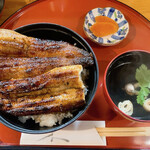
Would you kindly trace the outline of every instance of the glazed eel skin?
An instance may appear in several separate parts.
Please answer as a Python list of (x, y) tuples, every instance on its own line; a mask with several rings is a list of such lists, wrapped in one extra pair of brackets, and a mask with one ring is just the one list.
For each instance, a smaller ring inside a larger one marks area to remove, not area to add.
[(48, 94), (35, 97), (24, 97), (15, 99), (14, 101), (9, 99), (4, 98), (0, 100), (0, 104), (2, 111), (4, 111), (10, 114), (17, 116), (23, 116), (32, 115), (45, 114), (55, 112), (65, 112), (77, 109), (85, 105), (85, 96), (83, 90), (84, 89), (67, 89), (62, 92), (58, 93), (55, 95)]
[(93, 65), (94, 63), (93, 57), (91, 53), (62, 41), (55, 41), (43, 40), (31, 37), (26, 36), (11, 30), (4, 29), (0, 29), (0, 111), (8, 113), (17, 116), (25, 116), (32, 115), (45, 114), (55, 112), (63, 112), (72, 111), (81, 107), (85, 105), (85, 87), (83, 82), (81, 78), (81, 72), (83, 71), (83, 67), (85, 68)]
[(92, 66), (94, 62), (93, 61), (92, 57), (88, 56), (90, 57), (78, 57), (70, 59), (69, 58), (55, 57), (50, 57), (40, 58), (36, 57), (32, 58), (18, 58), (4, 57), (0, 57), (0, 80), (6, 80), (23, 78), (33, 77), (44, 73), (54, 68), (60, 67), (62, 66), (75, 65), (79, 64), (83, 66), (84, 67)]
[[(1, 81), (0, 84), (0, 92), (1, 96), (0, 101), (0, 110), (17, 116), (24, 116), (28, 115), (41, 114), (55, 112), (63, 112), (72, 110), (80, 107), (84, 105), (85, 103), (84, 85), (82, 80), (81, 77), (81, 73), (83, 69), (81, 65), (74, 65), (70, 66), (66, 66), (52, 69), (44, 74), (32, 78), (20, 79), (15, 79), (7, 81)], [(40, 94), (36, 91), (40, 90)], [(21, 96), (20, 98), (18, 94), (22, 95)], [(35, 92), (34, 94), (32, 93)]]
[(61, 41), (55, 41), (43, 40), (31, 37), (26, 36), (16, 32), (12, 30), (4, 29), (0, 29), (0, 56), (4, 56), (23, 57), (64, 57), (68, 58), (81, 57), (86, 57), (91, 55), (86, 51), (69, 44), (69, 43)]

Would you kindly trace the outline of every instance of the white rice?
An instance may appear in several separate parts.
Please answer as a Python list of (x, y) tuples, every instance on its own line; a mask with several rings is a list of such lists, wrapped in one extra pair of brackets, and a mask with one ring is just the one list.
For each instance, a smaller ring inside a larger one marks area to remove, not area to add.
[(18, 117), (19, 121), (22, 121), (20, 122), (25, 123), (28, 119), (32, 119), (36, 122), (34, 123), (40, 123), (38, 124), (42, 127), (44, 126), (51, 127), (57, 124), (57, 123), (60, 124), (61, 124), (63, 119), (66, 118), (70, 118), (74, 116), (69, 112), (65, 113), (56, 113), (46, 114), (38, 115), (26, 116), (22, 116)]

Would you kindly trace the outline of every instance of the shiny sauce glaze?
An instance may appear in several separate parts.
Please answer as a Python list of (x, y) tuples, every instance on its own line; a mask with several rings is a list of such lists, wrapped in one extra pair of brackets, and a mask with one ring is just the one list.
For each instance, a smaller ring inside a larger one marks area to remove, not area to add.
[(91, 32), (96, 36), (98, 37), (102, 37), (107, 36), (113, 34), (117, 32), (119, 27), (117, 23), (112, 19), (108, 17), (104, 16), (97, 16), (96, 18), (95, 16), (95, 21), (96, 21), (90, 28)]

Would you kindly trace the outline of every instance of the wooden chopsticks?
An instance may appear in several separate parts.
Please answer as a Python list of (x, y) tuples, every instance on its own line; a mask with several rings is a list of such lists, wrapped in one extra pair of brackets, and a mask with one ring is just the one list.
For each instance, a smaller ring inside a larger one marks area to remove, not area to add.
[(131, 136), (150, 136), (150, 127), (108, 127), (104, 128), (96, 128), (96, 129), (100, 136), (114, 137)]

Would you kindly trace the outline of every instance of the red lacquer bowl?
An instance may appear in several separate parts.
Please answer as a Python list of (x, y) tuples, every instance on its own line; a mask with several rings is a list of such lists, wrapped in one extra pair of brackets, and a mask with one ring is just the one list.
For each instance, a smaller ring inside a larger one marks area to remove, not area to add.
[[(125, 86), (126, 85), (129, 83), (137, 83), (137, 81), (135, 77), (136, 71), (136, 69), (140, 67), (143, 64), (147, 66), (150, 70), (150, 64), (149, 62), (150, 58), (150, 54), (148, 51), (138, 50), (132, 50), (120, 54), (113, 59), (108, 65), (105, 71), (104, 78), (104, 93), (107, 101), (113, 110), (120, 114), (127, 119), (134, 121), (143, 122), (150, 122), (150, 112), (148, 112), (144, 109), (142, 105), (138, 104), (136, 99), (137, 97), (137, 95), (132, 95), (132, 96), (126, 93)], [(133, 113), (132, 115), (128, 115), (122, 111), (118, 108), (118, 103), (121, 102), (126, 101), (124, 100), (129, 100), (132, 102), (133, 106)], [(140, 90), (140, 87), (137, 89)]]

